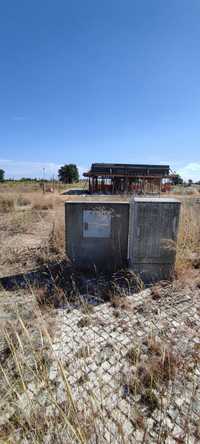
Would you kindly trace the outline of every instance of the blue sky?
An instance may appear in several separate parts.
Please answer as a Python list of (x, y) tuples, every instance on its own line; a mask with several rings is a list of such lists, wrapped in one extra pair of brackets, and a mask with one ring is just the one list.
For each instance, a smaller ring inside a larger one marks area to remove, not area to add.
[(7, 0), (0, 3), (0, 165), (9, 177), (32, 176), (41, 176), (43, 166), (48, 176), (56, 173), (58, 166), (64, 163), (77, 163), (81, 171), (95, 161), (151, 163), (168, 163), (187, 178), (200, 179), (200, 0), (75, 0), (71, 1), (65, 0)]

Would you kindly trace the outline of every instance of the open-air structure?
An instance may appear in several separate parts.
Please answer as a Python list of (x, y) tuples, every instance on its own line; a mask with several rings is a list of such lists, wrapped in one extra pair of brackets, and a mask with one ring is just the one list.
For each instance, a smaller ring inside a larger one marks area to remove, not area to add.
[(161, 191), (166, 191), (170, 186), (169, 182), (170, 176), (170, 169), (169, 165), (158, 165), (136, 164), (124, 164), (102, 163), (93, 163), (90, 170), (82, 174), (89, 179), (89, 193), (108, 193), (112, 194), (131, 193), (135, 194), (158, 193)]

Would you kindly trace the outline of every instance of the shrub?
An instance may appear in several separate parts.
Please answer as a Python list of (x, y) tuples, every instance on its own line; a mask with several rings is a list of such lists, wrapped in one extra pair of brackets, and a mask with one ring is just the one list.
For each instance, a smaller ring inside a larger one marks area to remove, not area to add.
[(91, 323), (91, 321), (89, 317), (87, 316), (82, 317), (79, 321), (78, 320), (77, 326), (81, 328), (89, 326)]
[(18, 206), (26, 206), (31, 204), (31, 201), (26, 197), (22, 195), (19, 195), (17, 198), (16, 202)]
[(47, 199), (43, 201), (37, 201), (33, 202), (32, 208), (35, 210), (44, 210), (53, 209), (53, 202), (51, 200)]
[(146, 404), (150, 411), (153, 412), (154, 410), (159, 408), (159, 402), (158, 398), (155, 393), (152, 389), (146, 389), (142, 394), (141, 401), (145, 404)]
[(141, 394), (142, 398), (142, 401), (147, 404), (150, 409), (153, 410), (158, 407), (158, 402), (153, 390), (158, 390), (162, 387), (167, 386), (169, 382), (175, 378), (180, 362), (173, 349), (169, 349), (169, 345), (162, 341), (158, 341), (154, 336), (144, 341), (142, 345), (145, 345), (147, 351), (146, 360), (143, 352), (142, 354), (142, 349), (137, 346), (130, 348), (126, 356), (131, 366), (131, 372), (125, 375), (125, 383), (130, 394), (135, 395)]
[(134, 365), (138, 362), (140, 358), (141, 350), (138, 346), (134, 346), (136, 347), (132, 347), (128, 350), (127, 355), (126, 355), (129, 361), (132, 365)]
[(14, 210), (14, 198), (10, 196), (0, 196), (0, 212), (3, 213), (7, 213)]

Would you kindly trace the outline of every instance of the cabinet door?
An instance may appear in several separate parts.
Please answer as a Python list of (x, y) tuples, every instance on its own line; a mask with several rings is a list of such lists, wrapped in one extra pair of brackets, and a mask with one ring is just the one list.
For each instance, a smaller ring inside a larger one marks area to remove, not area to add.
[(171, 263), (174, 259), (176, 251), (176, 240), (178, 224), (179, 209), (175, 204), (161, 203), (136, 203), (130, 206), (130, 221), (129, 254), (130, 261), (144, 263)]

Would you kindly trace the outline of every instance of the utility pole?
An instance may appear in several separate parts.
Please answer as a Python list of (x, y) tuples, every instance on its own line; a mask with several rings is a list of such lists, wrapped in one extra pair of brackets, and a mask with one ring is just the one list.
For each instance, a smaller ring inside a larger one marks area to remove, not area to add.
[(43, 167), (43, 195), (45, 192), (45, 181), (44, 183), (45, 177), (45, 167)]
[(54, 176), (53, 174), (52, 182), (53, 188), (52, 186), (53, 189), (53, 193), (55, 190), (55, 183)]

